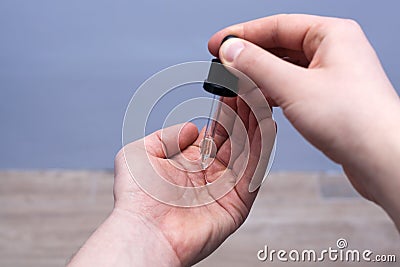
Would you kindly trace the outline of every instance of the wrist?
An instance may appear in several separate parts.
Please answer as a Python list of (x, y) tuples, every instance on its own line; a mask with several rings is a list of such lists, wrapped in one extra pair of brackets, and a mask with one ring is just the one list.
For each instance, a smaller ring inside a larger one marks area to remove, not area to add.
[(138, 262), (144, 263), (139, 266), (181, 266), (180, 260), (164, 235), (155, 225), (143, 216), (119, 208), (115, 208), (110, 216), (113, 221), (112, 223), (122, 226), (118, 229), (119, 234), (125, 242), (125, 245), (128, 249), (130, 256), (135, 264)]
[(179, 259), (169, 243), (158, 229), (143, 217), (115, 207), (111, 214), (97, 230), (92, 235), (71, 261), (69, 266), (181, 266)]
[(386, 211), (396, 224), (400, 231), (400, 194), (398, 194), (400, 187), (400, 144), (399, 139), (400, 133), (400, 129), (399, 125), (395, 125), (400, 119), (395, 119), (394, 116), (379, 124), (375, 129), (365, 136), (366, 138), (360, 137), (360, 145), (356, 156), (354, 154), (350, 164), (342, 165), (351, 178), (353, 185), (361, 187), (361, 191), (365, 193), (364, 196), (378, 204)]
[(400, 129), (395, 137), (389, 138), (382, 138), (381, 143), (380, 141), (381, 146), (377, 147), (375, 152), (377, 155), (375, 162), (371, 163), (371, 186), (373, 190), (373, 197), (376, 203), (384, 209), (394, 221), (398, 229), (400, 230), (400, 196), (399, 192), (400, 188), (400, 145), (398, 137), (400, 134)]

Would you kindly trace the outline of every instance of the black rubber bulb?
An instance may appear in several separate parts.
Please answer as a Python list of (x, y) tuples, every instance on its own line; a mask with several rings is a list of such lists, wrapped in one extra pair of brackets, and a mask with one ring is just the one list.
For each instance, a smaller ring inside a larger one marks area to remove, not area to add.
[[(203, 85), (203, 88), (208, 92), (217, 95), (225, 97), (236, 97), (238, 92), (238, 78), (228, 70), (226, 69), (218, 58), (213, 58), (209, 71), (208, 76)], [(222, 40), (221, 45), (226, 41), (232, 38), (238, 38), (233, 35), (228, 35)]]

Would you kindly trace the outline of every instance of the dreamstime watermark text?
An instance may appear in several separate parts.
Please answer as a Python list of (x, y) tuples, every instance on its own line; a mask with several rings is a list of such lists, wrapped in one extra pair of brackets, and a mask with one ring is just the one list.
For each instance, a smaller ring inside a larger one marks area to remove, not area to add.
[(348, 245), (347, 240), (343, 238), (339, 238), (336, 243), (336, 248), (328, 247), (327, 249), (323, 249), (319, 251), (312, 249), (297, 250), (295, 249), (289, 251), (285, 250), (279, 250), (269, 249), (267, 245), (262, 249), (257, 252), (257, 258), (261, 261), (267, 261), (274, 262), (272, 261), (289, 262), (324, 262), (328, 261), (335, 262), (370, 262), (374, 263), (379, 262), (396, 262), (396, 255), (383, 255), (375, 254), (370, 250), (347, 249)]

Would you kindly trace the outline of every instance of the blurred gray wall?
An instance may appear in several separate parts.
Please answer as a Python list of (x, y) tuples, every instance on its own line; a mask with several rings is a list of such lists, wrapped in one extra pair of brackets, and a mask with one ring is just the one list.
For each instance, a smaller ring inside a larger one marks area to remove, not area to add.
[[(121, 127), (125, 109), (136, 88), (151, 75), (170, 65), (193, 60), (209, 60), (211, 57), (207, 50), (207, 41), (214, 32), (228, 25), (277, 13), (304, 13), (353, 18), (361, 24), (380, 57), (388, 75), (396, 88), (400, 89), (400, 78), (398, 74), (400, 64), (399, 37), (400, 21), (399, 15), (400, 1), (337, 0), (333, 1), (269, 0), (234, 1), (230, 0), (184, 1), (171, 0), (167, 1), (110, 1), (94, 0), (44, 1), (0, 0), (0, 169), (74, 168), (82, 169), (112, 168), (114, 156), (121, 146)], [(278, 109), (274, 114), (279, 127), (277, 152), (273, 170), (313, 170), (322, 171), (335, 170), (339, 168), (310, 146), (288, 123)], [(374, 102), (372, 107), (385, 108)]]

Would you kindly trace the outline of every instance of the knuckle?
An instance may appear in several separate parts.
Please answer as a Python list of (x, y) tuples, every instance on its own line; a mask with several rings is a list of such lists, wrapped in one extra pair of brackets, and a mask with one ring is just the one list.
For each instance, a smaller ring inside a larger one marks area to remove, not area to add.
[(361, 26), (360, 25), (356, 20), (352, 19), (340, 19), (341, 30), (344, 30), (345, 32), (358, 33), (362, 32)]
[(344, 19), (345, 26), (351, 30), (361, 31), (361, 27), (359, 23), (356, 21), (352, 19), (346, 19), (345, 21)]
[(340, 36), (343, 40), (347, 40), (353, 42), (354, 40), (359, 38), (364, 35), (363, 31), (359, 23), (356, 21), (352, 19), (334, 18), (330, 18), (326, 24), (326, 30), (327, 34), (336, 38)]
[(352, 19), (344, 19), (344, 23), (348, 26), (350, 27), (359, 29), (360, 27), (360, 25), (356, 20)]

